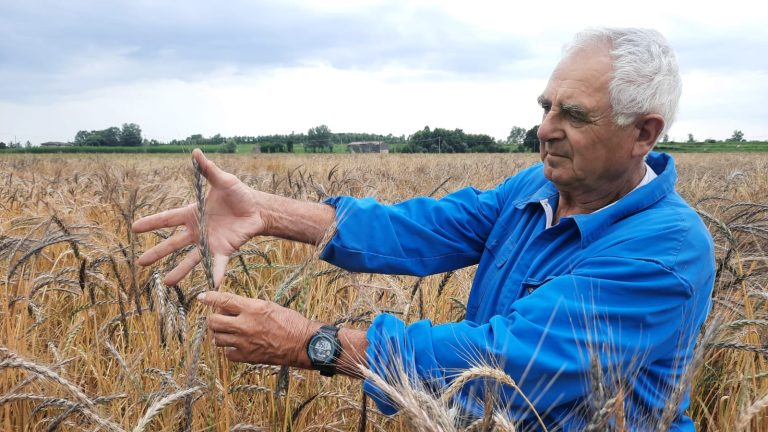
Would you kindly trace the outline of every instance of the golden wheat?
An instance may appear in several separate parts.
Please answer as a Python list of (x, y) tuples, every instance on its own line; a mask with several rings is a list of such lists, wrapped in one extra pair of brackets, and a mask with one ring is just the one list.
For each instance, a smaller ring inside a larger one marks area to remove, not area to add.
[[(414, 386), (390, 388), (405, 408), (399, 416), (385, 417), (361, 396), (360, 382), (342, 377), (326, 380), (314, 372), (230, 363), (207, 341), (203, 318), (194, 301), (195, 294), (210, 287), (210, 276), (201, 268), (176, 286), (163, 286), (159, 276), (174, 266), (181, 253), (172, 255), (151, 268), (137, 267), (137, 255), (173, 233), (170, 229), (135, 237), (130, 232), (130, 222), (141, 216), (195, 202), (202, 196), (202, 184), (196, 185), (188, 156), (6, 156), (0, 158), (0, 276), (4, 286), (0, 294), (0, 430), (194, 430), (231, 431), (278, 430), (517, 430), (514, 422), (502, 409), (494, 409), (470, 425), (460, 423), (447, 408), (446, 399)], [(768, 420), (763, 416), (768, 385), (768, 201), (768, 156), (735, 155), (684, 155), (678, 156), (679, 190), (707, 222), (717, 245), (717, 278), (712, 307), (721, 319), (707, 321), (707, 338), (700, 346), (698, 362), (675, 390), (670, 406), (692, 387), (690, 414), (701, 429), (727, 431), (737, 423), (742, 430), (766, 431)], [(238, 253), (226, 273), (221, 289), (286, 304), (313, 319), (363, 329), (381, 310), (401, 315), (410, 321), (427, 316), (437, 323), (461, 320), (474, 272), (472, 268), (424, 278), (355, 274), (335, 269), (317, 259), (319, 248), (268, 238), (255, 238)], [(414, 195), (441, 195), (466, 185), (487, 189), (536, 161), (536, 155), (399, 155), (215, 156), (216, 163), (258, 189), (315, 202), (332, 195), (374, 196), (390, 204)], [(623, 429), (623, 393), (610, 393), (602, 381), (610, 374), (593, 370), (594, 406), (593, 428), (599, 430), (612, 418), (618, 431)], [(515, 385), (501, 369), (479, 366), (458, 376), (448, 394), (459, 390), (470, 376)], [(674, 411), (665, 412), (662, 428)]]

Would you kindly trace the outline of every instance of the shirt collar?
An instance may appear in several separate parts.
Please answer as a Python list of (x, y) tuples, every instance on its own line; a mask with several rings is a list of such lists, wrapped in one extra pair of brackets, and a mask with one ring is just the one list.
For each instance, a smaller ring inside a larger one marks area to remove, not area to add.
[[(675, 170), (673, 158), (669, 154), (652, 152), (647, 157), (646, 162), (657, 176), (653, 181), (623, 197), (612, 205), (603, 208), (599, 211), (588, 214), (574, 215), (564, 219), (573, 219), (579, 229), (582, 247), (586, 247), (599, 237), (601, 233), (620, 219), (649, 207), (666, 196), (674, 192), (677, 175)], [(513, 203), (515, 207), (521, 209), (526, 206), (534, 203), (540, 208), (540, 200), (559, 197), (559, 193), (554, 184), (547, 180), (542, 186), (531, 195), (518, 200)]]

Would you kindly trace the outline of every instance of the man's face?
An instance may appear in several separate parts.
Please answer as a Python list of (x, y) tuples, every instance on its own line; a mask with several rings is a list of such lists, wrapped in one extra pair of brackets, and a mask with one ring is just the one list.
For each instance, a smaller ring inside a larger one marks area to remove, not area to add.
[(620, 179), (636, 162), (632, 155), (633, 138), (636, 134), (634, 126), (618, 127), (614, 125), (609, 97), (609, 85), (612, 73), (611, 58), (607, 46), (597, 46), (576, 50), (558, 64), (539, 100), (544, 112), (542, 122), (538, 130), (541, 158), (544, 165), (544, 175), (562, 191), (583, 192), (597, 189), (606, 183)]

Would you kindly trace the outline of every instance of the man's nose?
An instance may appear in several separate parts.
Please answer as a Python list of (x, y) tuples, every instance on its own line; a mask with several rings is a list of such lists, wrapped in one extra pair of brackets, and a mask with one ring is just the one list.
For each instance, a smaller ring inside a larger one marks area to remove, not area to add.
[(537, 134), (539, 141), (543, 144), (544, 142), (562, 139), (564, 136), (564, 132), (558, 119), (557, 114), (552, 111), (550, 111), (542, 117), (542, 121), (538, 129)]

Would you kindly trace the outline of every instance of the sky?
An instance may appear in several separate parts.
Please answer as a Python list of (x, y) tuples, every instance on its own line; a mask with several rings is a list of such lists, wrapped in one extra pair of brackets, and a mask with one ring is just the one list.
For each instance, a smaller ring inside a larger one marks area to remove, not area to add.
[(0, 0), (0, 141), (72, 141), (78, 130), (98, 130), (127, 123), (139, 123), (146, 138), (167, 142), (194, 134), (234, 136), (300, 133), (324, 123), (334, 132), (365, 132), (408, 136), (428, 125), (505, 138), (514, 125), (529, 129), (540, 122), (541, 109), (536, 102), (565, 45), (578, 30), (593, 26), (631, 26), (655, 28), (664, 34), (676, 50), (684, 85), (677, 121), (668, 132), (672, 140), (685, 140), (690, 132), (697, 139), (726, 139), (738, 128), (746, 139), (768, 140), (768, 15), (757, 2), (734, 0), (722, 2), (651, 0), (632, 3), (609, 1), (530, 1), (525, 3), (507, 0), (327, 0), (317, 1), (221, 0), (100, 0)]

